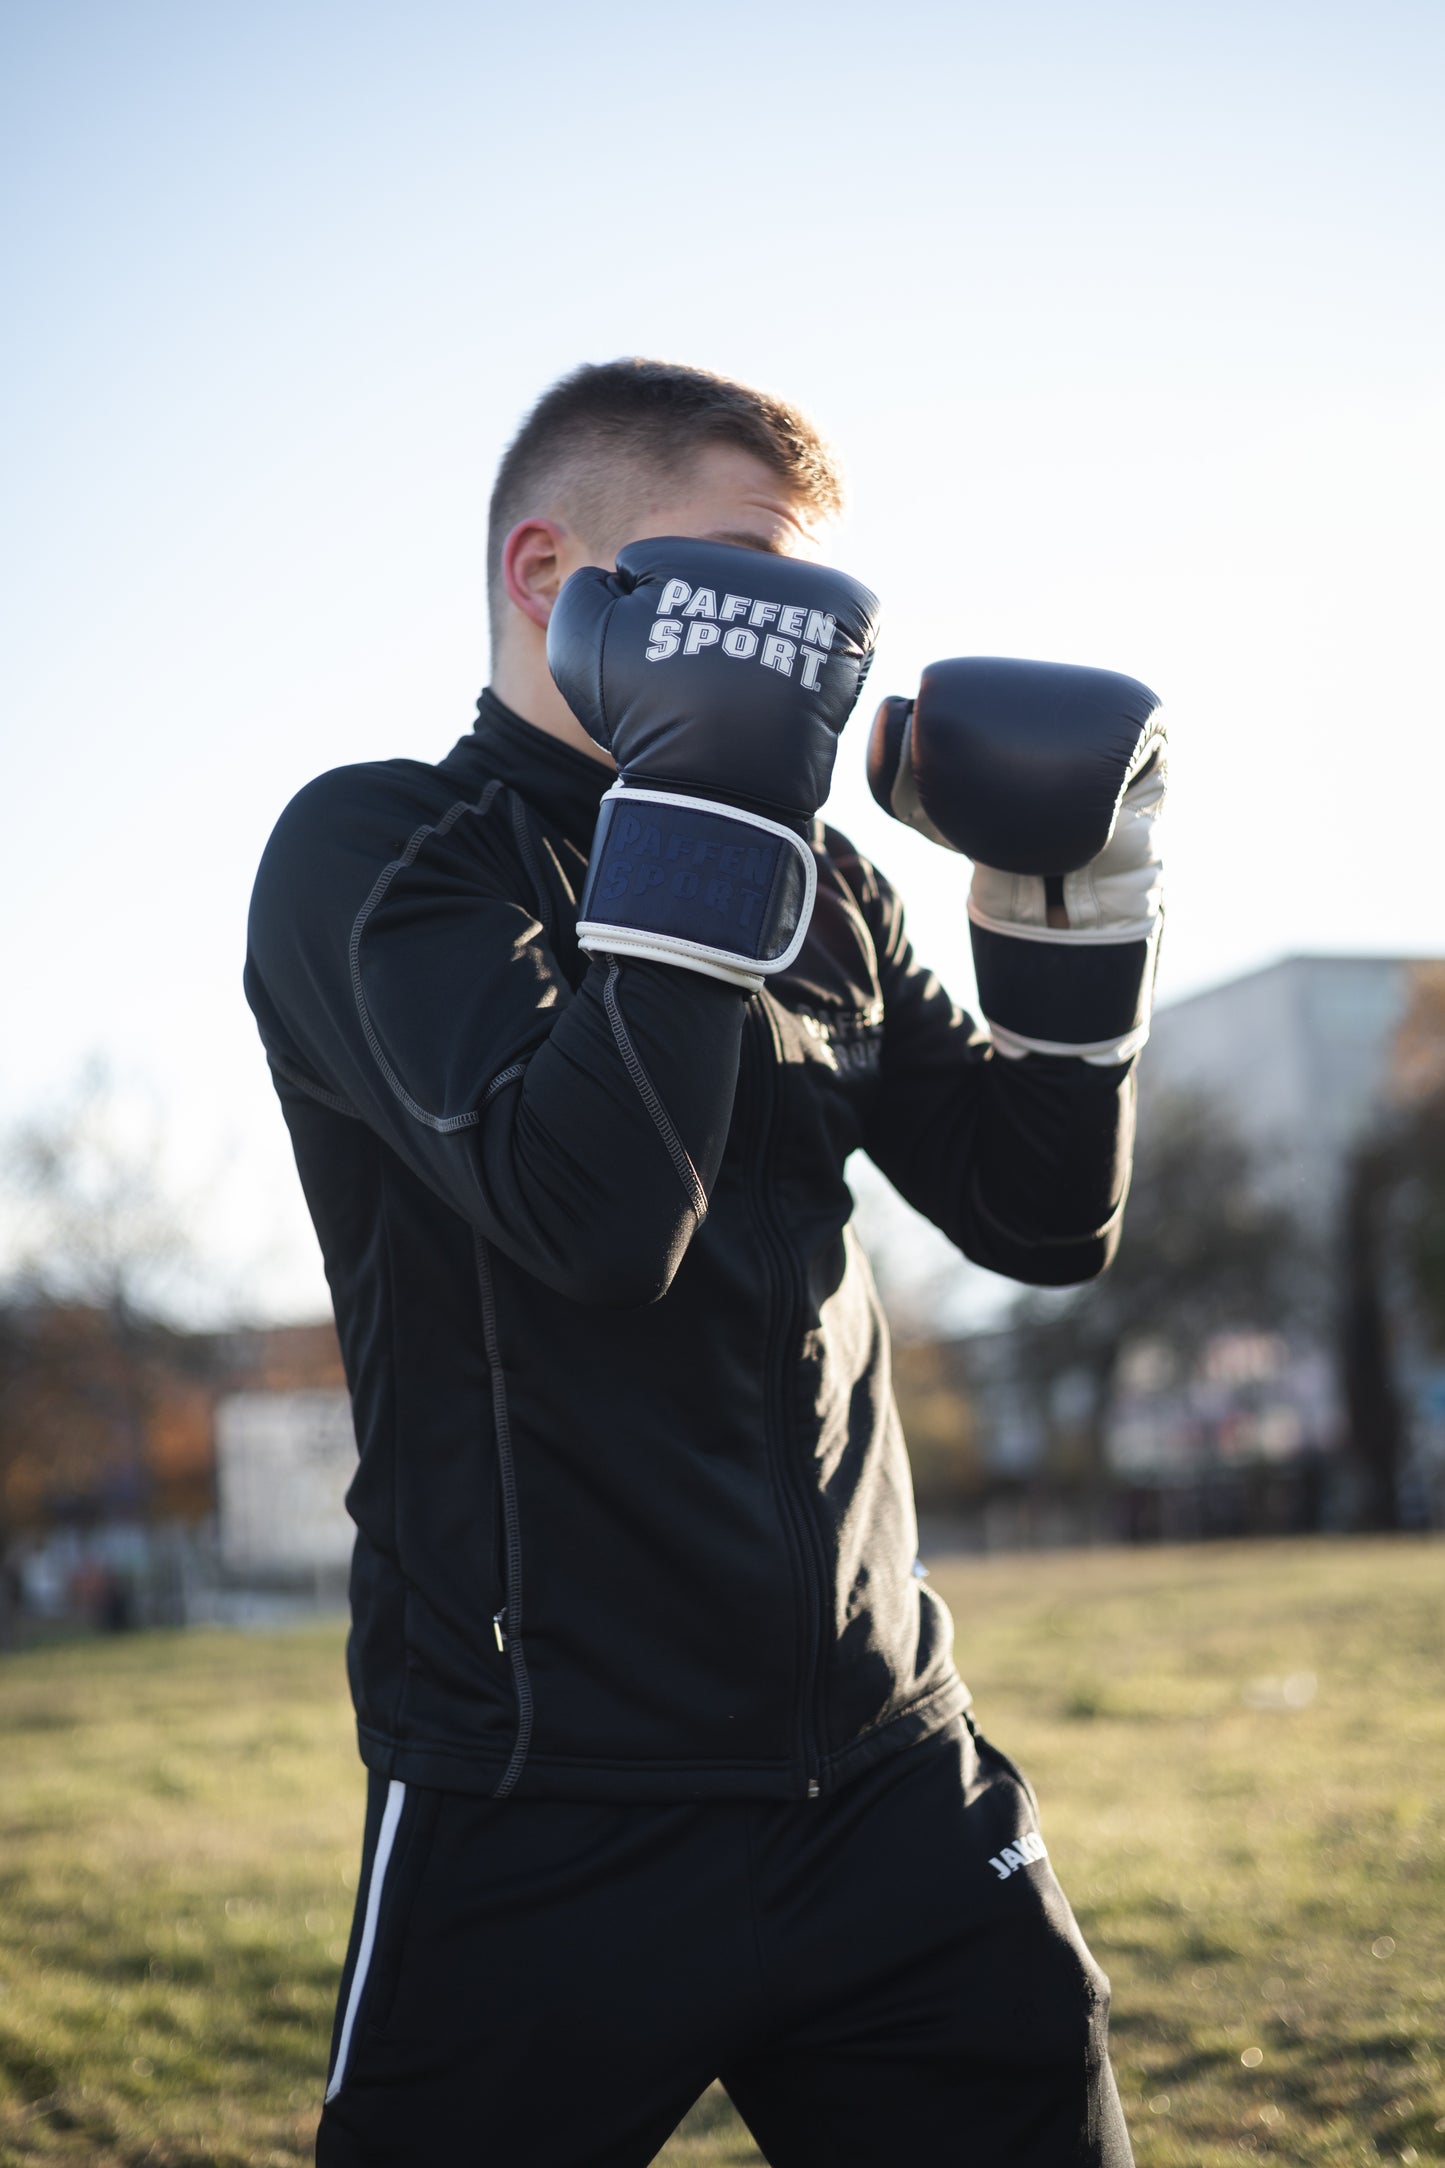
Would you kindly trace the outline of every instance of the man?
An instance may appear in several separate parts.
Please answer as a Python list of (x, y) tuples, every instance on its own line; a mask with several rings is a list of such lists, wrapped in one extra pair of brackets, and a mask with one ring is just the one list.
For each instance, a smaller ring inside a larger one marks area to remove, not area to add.
[[(1003, 1060), (912, 957), (898, 901), (882, 877), (814, 818), (874, 640), (874, 598), (816, 560), (841, 492), (830, 454), (794, 409), (705, 372), (636, 360), (578, 370), (542, 397), (500, 467), (488, 545), (494, 671), (474, 728), (437, 767), (403, 760), (339, 770), (304, 789), (280, 820), (257, 879), (247, 980), (331, 1284), (360, 1443), (349, 1668), (369, 1789), (361, 1884), (336, 2019), (318, 2162), (559, 2168), (647, 2162), (718, 2074), (776, 2168), (935, 2161), (1122, 2164), (1130, 2155), (1105, 2048), (1107, 1990), (1053, 1878), (1024, 1779), (974, 1731), (944, 1609), (919, 1574), (907, 1460), (890, 1394), (886, 1330), (849, 1219), (844, 1160), (858, 1146), (971, 1257), (1020, 1279), (1063, 1285), (1103, 1270), (1116, 1243), (1130, 1151), (1134, 1030), (1046, 1029), (1020, 1011)], [(954, 694), (947, 678), (880, 716), (874, 783), (894, 811), (952, 844)], [(1061, 895), (1002, 871), (974, 918), (1011, 956), (1025, 1012), (1060, 951)], [(968, 806), (998, 795), (1026, 831), (1030, 808), (975, 744)]]

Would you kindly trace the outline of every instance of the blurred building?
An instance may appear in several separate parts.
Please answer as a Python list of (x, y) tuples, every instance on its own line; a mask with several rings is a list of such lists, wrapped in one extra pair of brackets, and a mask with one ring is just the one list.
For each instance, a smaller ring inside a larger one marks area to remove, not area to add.
[(254, 1389), (224, 1397), (214, 1413), (220, 1563), (230, 1575), (280, 1586), (309, 1582), (322, 1591), (345, 1586), (355, 1530), (343, 1503), (358, 1459), (350, 1406), (345, 1390), (323, 1388), (287, 1390)]
[[(1007, 1323), (952, 1343), (951, 1374), (958, 1378), (969, 1464), (984, 1469), (983, 1494), (969, 1510), (984, 1541), (1000, 1544), (1078, 1540), (1099, 1502), (1071, 1513), (1060, 1501), (1086, 1460), (1085, 1440), (1101, 1437), (1113, 1494), (1105, 1519), (1114, 1534), (1181, 1536), (1342, 1525), (1351, 1515), (1349, 1443), (1334, 1322), (1343, 1186), (1352, 1156), (1402, 1100), (1445, 1079), (1445, 961), (1391, 957), (1293, 957), (1160, 1009), (1141, 1069), (1141, 1134), (1170, 1094), (1211, 1101), (1252, 1153), (1259, 1191), (1287, 1206), (1304, 1228), (1323, 1284), (1287, 1331), (1240, 1327), (1214, 1333), (1186, 1359), (1161, 1336), (1129, 1344), (1105, 1409), (1096, 1406), (1088, 1376), (1068, 1370), (1043, 1378), (1029, 1372)], [(1394, 1374), (1408, 1440), (1398, 1493), (1407, 1525), (1445, 1525), (1445, 1367), (1413, 1331), (1404, 1305), (1392, 1331)]]
[(245, 1584), (335, 1593), (352, 1534), (342, 1501), (355, 1456), (341, 1357), (331, 1322), (216, 1333), (183, 1333), (83, 1306), (44, 1303), (7, 1310), (0, 1339), (0, 1551), (11, 1596), (31, 1619), (116, 1627), (218, 1614), (218, 1593)]
[(1296, 956), (1160, 1008), (1141, 1065), (1141, 1109), (1146, 1120), (1149, 1100), (1163, 1089), (1205, 1094), (1220, 1106), (1244, 1140), (1258, 1151), (1264, 1179), (1306, 1220), (1322, 1226), (1334, 1209), (1347, 1153), (1377, 1120), (1389, 1097), (1395, 1051), (1422, 973), (1445, 969), (1439, 961), (1380, 957)]

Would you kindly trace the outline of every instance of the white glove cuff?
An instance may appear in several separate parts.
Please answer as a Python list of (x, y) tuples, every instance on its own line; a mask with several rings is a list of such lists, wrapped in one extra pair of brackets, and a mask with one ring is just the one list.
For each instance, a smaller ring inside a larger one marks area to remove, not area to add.
[(1149, 1035), (1148, 1019), (1134, 1032), (1119, 1040), (1085, 1045), (1025, 1038), (986, 1017), (995, 1053), (1006, 1059), (1017, 1060), (1031, 1052), (1078, 1057), (1093, 1066), (1113, 1066), (1128, 1060), (1142, 1049)]

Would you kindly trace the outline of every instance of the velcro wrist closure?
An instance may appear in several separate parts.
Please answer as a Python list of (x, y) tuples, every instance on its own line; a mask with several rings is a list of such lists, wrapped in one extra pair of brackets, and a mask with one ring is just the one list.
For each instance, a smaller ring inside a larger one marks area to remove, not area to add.
[(603, 797), (579, 910), (578, 939), (584, 950), (647, 956), (754, 987), (791, 965), (803, 945), (814, 904), (817, 874), (812, 850), (794, 830), (743, 809), (676, 793), (633, 788), (619, 781)]
[(1157, 919), (1136, 938), (1111, 942), (1052, 941), (1032, 929), (1026, 938), (1000, 932), (970, 919), (970, 930), (980, 1007), (1005, 1052), (1035, 1051), (1082, 1055), (1095, 1061), (1123, 1060), (1143, 1045), (1148, 1034), (1161, 921)]

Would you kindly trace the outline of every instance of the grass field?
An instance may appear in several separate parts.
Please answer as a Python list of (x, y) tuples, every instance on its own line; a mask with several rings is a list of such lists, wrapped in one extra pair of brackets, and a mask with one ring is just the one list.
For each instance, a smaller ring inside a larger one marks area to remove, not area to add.
[[(1209, 2168), (1244, 2154), (1311, 2165), (1445, 2159), (1445, 1695), (1445, 1546), (1406, 1540), (1057, 1554), (949, 1562), (936, 1569), (984, 1727), (1030, 1770), (1055, 1864), (1115, 1989), (1115, 2057), (1141, 2168)], [(254, 2168), (309, 2159), (355, 1876), (362, 1788), (344, 1696), (338, 1628), (263, 1636), (199, 1632), (57, 1647), (0, 1660), (0, 2162), (119, 2168)], [(717, 2168), (759, 2159), (720, 2093), (708, 2095), (662, 2157), (668, 2168)]]

